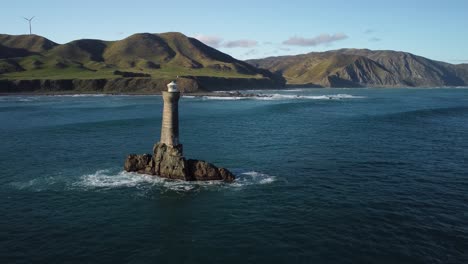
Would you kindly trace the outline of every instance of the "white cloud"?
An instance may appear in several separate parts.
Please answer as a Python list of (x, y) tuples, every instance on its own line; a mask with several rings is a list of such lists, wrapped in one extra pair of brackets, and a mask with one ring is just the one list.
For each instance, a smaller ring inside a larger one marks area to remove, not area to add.
[(238, 48), (236, 47), (244, 48), (248, 48), (257, 46), (258, 42), (254, 40), (243, 39), (239, 40), (229, 41), (223, 44), (223, 47), (228, 48)]
[(254, 47), (258, 45), (258, 42), (254, 40), (244, 39), (235, 40), (229, 41), (225, 41), (220, 37), (216, 35), (210, 35), (198, 34), (193, 37), (195, 38), (207, 45), (216, 48), (250, 48)]
[(205, 35), (199, 34), (194, 36), (194, 38), (195, 38), (207, 45), (212, 47), (216, 48), (220, 47), (223, 40), (221, 37), (213, 35)]
[(291, 37), (287, 40), (283, 41), (283, 44), (287, 45), (302, 46), (315, 46), (323, 44), (329, 44), (336, 41), (342, 40), (348, 38), (347, 34), (339, 33), (338, 33), (330, 35), (331, 34), (322, 34), (312, 38), (305, 38), (296, 36), (292, 37)]

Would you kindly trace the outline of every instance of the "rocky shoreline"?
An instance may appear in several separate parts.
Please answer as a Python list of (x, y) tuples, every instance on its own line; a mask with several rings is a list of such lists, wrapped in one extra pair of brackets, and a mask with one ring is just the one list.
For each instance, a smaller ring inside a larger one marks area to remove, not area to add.
[[(126, 94), (158, 94), (165, 89), (165, 85), (170, 79), (158, 79), (138, 77), (132, 78), (94, 79), (60, 79), (54, 80), (42, 79), (20, 80), (0, 80), (0, 94), (22, 93), (43, 94), (59, 94), (82, 93)], [(177, 79), (182, 93), (210, 92), (221, 90), (227, 91), (257, 89), (279, 89), (285, 87), (285, 83), (267, 78), (230, 78), (199, 76), (185, 76)]]
[[(63, 96), (101, 96), (144, 96), (161, 95), (161, 93), (91, 93), (93, 92), (87, 93), (61, 92), (53, 92), (55, 93), (47, 92), (25, 92), (23, 93), (0, 93), (0, 96)], [(272, 97), (272, 95), (260, 93), (242, 93), (239, 91), (230, 92), (224, 91), (217, 91), (215, 92), (196, 92), (192, 93), (188, 92), (181, 95), (183, 97), (193, 97), (197, 98), (210, 97), (223, 97), (230, 98), (228, 97), (249, 98), (267, 98)]]

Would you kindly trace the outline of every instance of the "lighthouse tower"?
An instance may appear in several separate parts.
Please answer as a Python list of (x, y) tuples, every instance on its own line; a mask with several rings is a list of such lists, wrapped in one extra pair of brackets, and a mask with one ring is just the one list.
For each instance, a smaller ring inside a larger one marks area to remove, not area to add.
[(168, 91), (163, 91), (162, 95), (164, 103), (163, 110), (161, 131), (161, 135), (160, 142), (170, 146), (175, 147), (182, 149), (180, 145), (179, 138), (179, 133), (178, 110), (178, 102), (180, 97), (180, 93), (174, 80), (168, 84), (167, 83)]

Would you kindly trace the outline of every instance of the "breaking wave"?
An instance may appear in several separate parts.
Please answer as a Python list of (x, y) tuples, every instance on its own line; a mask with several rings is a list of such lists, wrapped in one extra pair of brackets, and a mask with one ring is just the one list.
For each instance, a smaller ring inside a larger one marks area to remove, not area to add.
[(132, 188), (139, 190), (148, 191), (158, 191), (162, 192), (169, 191), (185, 192), (207, 190), (227, 189), (238, 190), (248, 186), (269, 184), (276, 181), (276, 177), (266, 174), (254, 171), (250, 171), (232, 170), (236, 176), (236, 180), (232, 183), (228, 183), (221, 181), (205, 181), (189, 182), (185, 181), (168, 179), (155, 176), (123, 171), (117, 172), (108, 170), (99, 170), (93, 173), (84, 175), (77, 177), (68, 177), (64, 175), (58, 175), (39, 178), (24, 181), (10, 182), (10, 187), (20, 190), (39, 192), (54, 190), (58, 191), (63, 190), (83, 190), (87, 191)]
[(31, 96), (20, 96), (22, 97), (14, 96), (0, 96), (0, 101), (3, 102), (29, 102), (36, 101), (37, 99), (37, 97)]
[(60, 97), (96, 97), (113, 96), (117, 96), (119, 95), (105, 94), (59, 94), (57, 95), (51, 95), (49, 96)]
[[(204, 100), (297, 100), (295, 99), (304, 100), (330, 100), (353, 99), (358, 99), (367, 98), (364, 96), (358, 96), (347, 94), (341, 94), (319, 95), (298, 95), (284, 94), (280, 94), (274, 93), (276, 94), (259, 94), (255, 96), (244, 96), (246, 97), (240, 96), (201, 96), (200, 98)], [(190, 98), (196, 98), (195, 96)]]
[(72, 184), (73, 187), (83, 188), (88, 190), (95, 189), (135, 188), (141, 189), (160, 188), (164, 190), (183, 191), (189, 191), (214, 188), (240, 188), (251, 185), (265, 184), (269, 184), (275, 181), (277, 177), (253, 171), (239, 172), (233, 171), (236, 176), (236, 180), (232, 183), (226, 183), (222, 181), (209, 181), (189, 182), (177, 180), (172, 180), (154, 176), (122, 171), (116, 174), (111, 172), (110, 170), (98, 170), (95, 173), (81, 176), (78, 181)]
[(56, 177), (52, 176), (48, 176), (50, 177), (37, 178), (26, 181), (20, 181), (12, 182), (11, 181), (10, 186), (18, 190), (28, 190), (32, 191), (39, 192), (47, 190), (54, 189), (56, 185), (60, 184), (60, 180)]
[(357, 96), (346, 94), (341, 94), (321, 95), (314, 95), (316, 96), (308, 95), (293, 95), (275, 94), (271, 94), (271, 96), (262, 97), (258, 97), (255, 99), (266, 100), (273, 100), (294, 99), (301, 99), (322, 100), (334, 100), (347, 99), (351, 99), (366, 98), (362, 96)]

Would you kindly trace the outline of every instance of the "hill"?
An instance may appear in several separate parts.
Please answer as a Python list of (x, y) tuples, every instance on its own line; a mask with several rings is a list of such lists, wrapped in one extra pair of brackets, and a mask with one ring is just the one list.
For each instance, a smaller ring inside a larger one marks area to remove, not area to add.
[[(154, 85), (154, 79), (166, 81), (180, 76), (196, 80), (199, 84), (200, 88), (215, 89), (211, 84), (216, 83), (223, 83), (226, 79), (230, 80), (249, 79), (249, 81), (242, 81), (243, 85), (248, 83), (252, 89), (258, 79), (262, 86), (267, 84), (273, 87), (282, 87), (285, 82), (282, 77), (273, 74), (267, 70), (259, 69), (245, 62), (241, 61), (208, 46), (195, 39), (176, 32), (158, 34), (142, 33), (132, 35), (124, 39), (116, 41), (108, 41), (88, 39), (75, 40), (61, 45), (39, 36), (33, 35), (0, 35), (0, 80), (18, 81), (31, 80), (67, 80), (86, 79), (91, 80), (104, 79), (108, 80), (132, 76), (132, 78), (149, 78)], [(212, 81), (208, 78), (219, 78), (223, 80)]]
[(456, 65), (432, 60), (406, 52), (382, 50), (373, 51), (366, 49), (341, 49), (324, 52), (315, 52), (293, 56), (267, 57), (269, 58), (251, 60), (247, 61), (254, 66), (266, 69), (276, 73), (282, 74), (290, 85), (311, 85), (327, 87), (360, 87), (364, 86), (385, 87), (398, 87), (447, 86), (461, 86), (468, 85), (468, 67), (464, 64)]
[(40, 53), (48, 50), (58, 45), (58, 44), (43, 37), (36, 35), (14, 35), (0, 34), (0, 44), (6, 47), (26, 51), (30, 53)]

